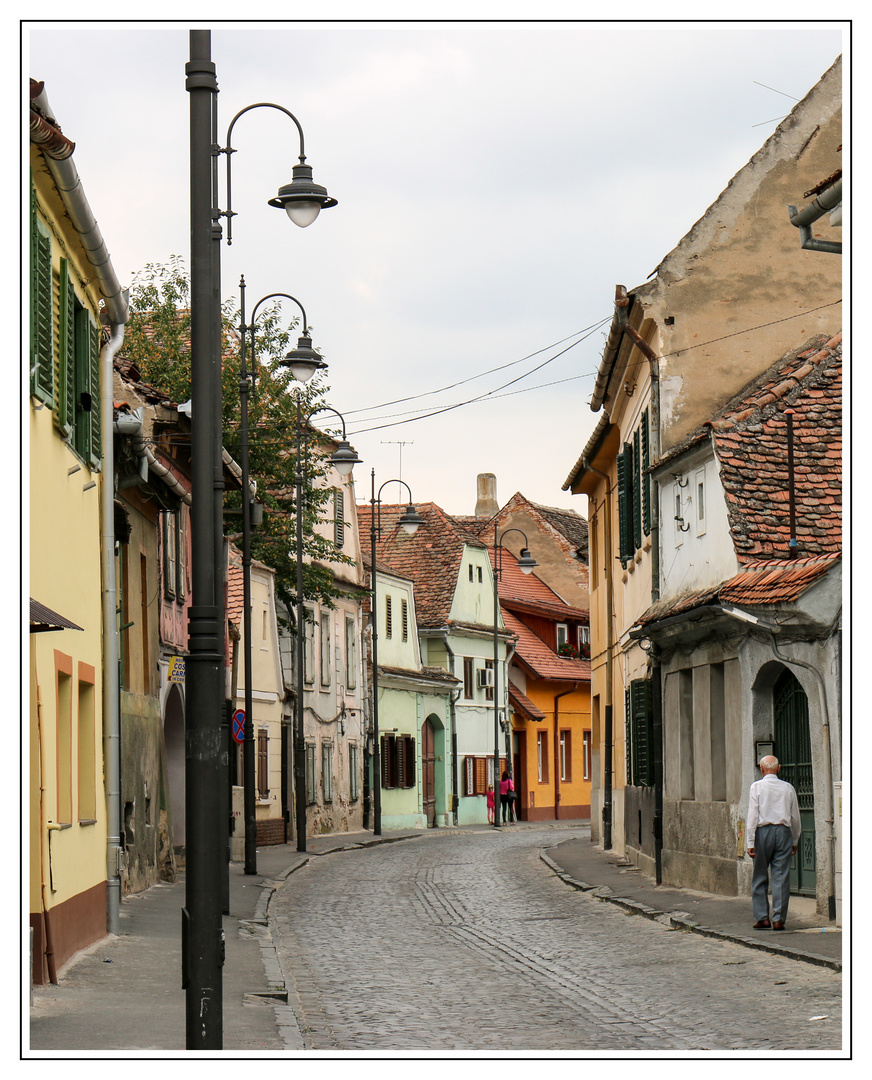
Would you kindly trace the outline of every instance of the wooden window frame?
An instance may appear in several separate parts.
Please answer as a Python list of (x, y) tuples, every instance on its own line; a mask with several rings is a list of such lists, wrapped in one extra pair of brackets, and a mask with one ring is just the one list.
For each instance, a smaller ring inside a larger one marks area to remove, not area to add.
[(473, 700), (475, 696), (475, 670), (473, 657), (463, 657), (463, 692), (465, 700)]
[(572, 783), (572, 748), (571, 729), (565, 728), (559, 730), (559, 750), (560, 776), (561, 782)]
[(381, 752), (380, 756), (382, 789), (407, 789), (416, 787), (417, 764), (415, 738), (404, 734), (387, 734), (381, 736)]
[(269, 772), (269, 732), (267, 727), (258, 727), (256, 734), (256, 783), (258, 800), (268, 800), (270, 795)]

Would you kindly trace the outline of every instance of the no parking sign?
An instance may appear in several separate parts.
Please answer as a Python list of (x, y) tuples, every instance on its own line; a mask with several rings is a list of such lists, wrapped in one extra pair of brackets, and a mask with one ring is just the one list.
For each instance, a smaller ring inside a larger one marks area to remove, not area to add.
[(238, 710), (233, 713), (232, 720), (232, 734), (235, 741), (240, 744), (244, 742), (245, 728), (245, 714), (244, 710)]

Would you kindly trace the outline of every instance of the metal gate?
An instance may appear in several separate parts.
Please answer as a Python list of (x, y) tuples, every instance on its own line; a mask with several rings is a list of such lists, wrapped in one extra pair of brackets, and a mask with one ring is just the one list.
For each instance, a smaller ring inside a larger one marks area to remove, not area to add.
[(797, 851), (791, 863), (790, 882), (791, 893), (814, 896), (816, 891), (816, 848), (813, 774), (807, 696), (792, 671), (784, 670), (773, 687), (775, 754), (781, 765), (780, 778), (792, 784), (797, 792), (802, 831)]

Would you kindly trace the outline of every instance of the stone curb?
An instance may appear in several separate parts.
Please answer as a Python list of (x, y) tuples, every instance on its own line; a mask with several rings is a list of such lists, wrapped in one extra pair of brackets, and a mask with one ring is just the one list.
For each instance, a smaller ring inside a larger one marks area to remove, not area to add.
[(797, 949), (790, 946), (764, 942), (701, 925), (682, 912), (667, 912), (652, 908), (630, 898), (615, 896), (609, 886), (597, 887), (573, 878), (547, 855), (544, 850), (540, 850), (540, 859), (564, 882), (579, 891), (586, 892), (598, 900), (610, 902), (629, 912), (659, 921), (667, 919), (672, 927), (715, 939), (728, 941), (762, 951), (780, 954), (793, 959), (838, 971), (842, 971), (842, 962)]

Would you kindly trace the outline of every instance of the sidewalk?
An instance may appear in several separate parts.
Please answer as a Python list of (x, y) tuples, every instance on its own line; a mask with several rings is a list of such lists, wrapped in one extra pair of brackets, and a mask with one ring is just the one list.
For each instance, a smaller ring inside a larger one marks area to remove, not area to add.
[[(185, 903), (184, 874), (176, 884), (159, 884), (143, 893), (127, 896), (121, 902), (120, 931), (80, 954), (60, 973), (60, 984), (34, 987), (22, 1044), (35, 1057), (42, 1051), (98, 1051), (119, 1056), (185, 1054), (186, 995), (181, 986), (181, 910)], [(304, 1044), (288, 1001), (285, 978), (268, 926), (268, 902), (281, 881), (311, 859), (347, 849), (432, 836), (432, 832), (409, 830), (374, 836), (370, 831), (309, 838), (306, 853), (298, 853), (292, 845), (263, 847), (257, 850), (257, 875), (245, 875), (243, 863), (230, 864), (230, 910), (223, 920), (227, 958), (223, 971), (223, 1045), (226, 1052), (300, 1051)], [(559, 834), (542, 838), (541, 860), (568, 885), (652, 919), (667, 920), (676, 927), (840, 970), (842, 932), (814, 914), (812, 901), (792, 897), (786, 933), (752, 932), (749, 897), (722, 897), (659, 886), (616, 856), (590, 844), (587, 821), (517, 823), (508, 831), (571, 832), (577, 834), (560, 843)], [(482, 825), (436, 832), (495, 832), (491, 826)]]
[(542, 858), (567, 884), (652, 919), (667, 920), (674, 926), (713, 938), (728, 940), (753, 948), (789, 956), (795, 959), (839, 970), (842, 966), (842, 928), (815, 912), (815, 901), (810, 898), (791, 896), (785, 932), (752, 930), (751, 899), (747, 896), (730, 897), (656, 885), (653, 880), (613, 852), (605, 851), (584, 839), (571, 839), (543, 851)]

